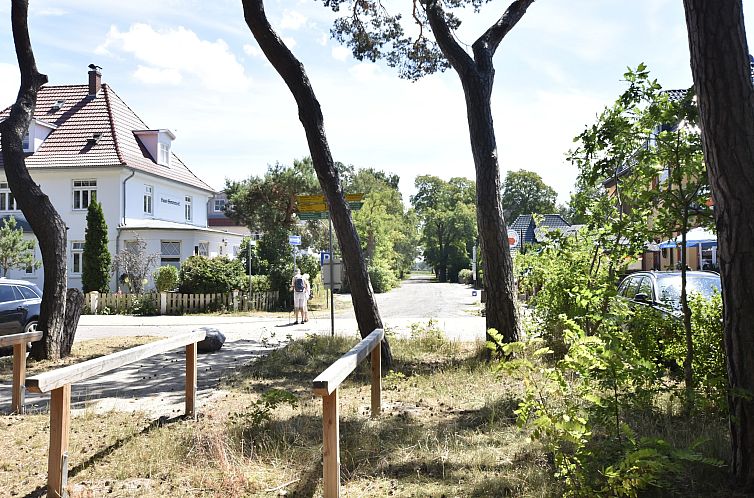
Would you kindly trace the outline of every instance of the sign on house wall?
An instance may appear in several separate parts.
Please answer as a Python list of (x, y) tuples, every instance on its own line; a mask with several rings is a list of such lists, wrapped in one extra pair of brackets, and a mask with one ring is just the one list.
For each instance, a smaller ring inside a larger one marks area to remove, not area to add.
[(156, 197), (154, 201), (156, 212), (155, 214), (164, 219), (168, 219), (174, 221), (181, 222), (185, 221), (184, 217), (185, 215), (183, 205), (184, 202), (183, 195), (158, 188), (156, 192)]

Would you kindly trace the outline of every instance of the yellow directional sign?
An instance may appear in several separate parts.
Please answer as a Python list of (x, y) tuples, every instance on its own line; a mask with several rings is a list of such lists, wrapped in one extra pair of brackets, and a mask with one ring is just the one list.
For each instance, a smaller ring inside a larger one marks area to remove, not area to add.
[(299, 212), (324, 212), (328, 211), (327, 205), (323, 203), (319, 204), (299, 204), (299, 209), (298, 207)]
[[(299, 213), (323, 213), (328, 211), (328, 207), (323, 195), (297, 195), (298, 209)], [(355, 194), (347, 194), (345, 198), (352, 210), (359, 210), (363, 204), (363, 193), (357, 193)]]

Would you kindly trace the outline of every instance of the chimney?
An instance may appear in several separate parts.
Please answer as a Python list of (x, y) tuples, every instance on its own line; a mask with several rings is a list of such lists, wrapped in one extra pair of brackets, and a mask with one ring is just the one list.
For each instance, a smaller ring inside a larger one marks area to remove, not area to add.
[(101, 67), (93, 64), (89, 64), (90, 71), (88, 72), (89, 80), (89, 87), (88, 96), (95, 96), (99, 91), (101, 87)]

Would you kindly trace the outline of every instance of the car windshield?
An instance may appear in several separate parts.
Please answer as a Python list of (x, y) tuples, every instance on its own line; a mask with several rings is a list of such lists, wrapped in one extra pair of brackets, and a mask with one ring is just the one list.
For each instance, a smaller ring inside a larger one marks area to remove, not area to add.
[[(680, 309), (681, 280), (681, 275), (675, 275), (662, 278), (658, 280), (659, 294), (659, 301), (676, 308)], [(695, 293), (700, 294), (707, 299), (711, 298), (715, 292), (719, 293), (721, 292), (719, 276), (700, 276), (696, 275), (687, 277), (687, 294), (690, 295)]]

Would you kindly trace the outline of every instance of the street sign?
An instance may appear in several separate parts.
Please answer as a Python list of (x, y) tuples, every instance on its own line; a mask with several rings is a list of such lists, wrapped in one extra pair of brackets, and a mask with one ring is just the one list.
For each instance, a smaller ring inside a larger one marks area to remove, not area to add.
[[(320, 217), (308, 217), (307, 215), (311, 213), (328, 213), (328, 207), (324, 195), (299, 195), (297, 198), (299, 218), (303, 220), (326, 219), (328, 216)], [(359, 210), (363, 205), (363, 193), (348, 194), (344, 197), (348, 203), (352, 211)]]
[(330, 213), (326, 212), (304, 213), (299, 212), (298, 215), (299, 219), (302, 220), (307, 221), (323, 219), (328, 219)]
[(301, 245), (301, 236), (299, 235), (290, 235), (288, 239), (289, 244), (293, 246), (297, 246)]
[(508, 242), (511, 248), (519, 247), (518, 246), (520, 241), (520, 237), (518, 231), (510, 229), (507, 232), (507, 234)]
[(337, 290), (341, 288), (342, 284), (342, 262), (336, 260), (334, 264), (329, 262), (322, 266), (322, 274), (324, 287), (327, 289), (330, 289), (330, 274), (331, 270), (330, 265), (333, 264), (332, 269), (334, 285), (334, 289)]
[(330, 253), (328, 252), (321, 252), (320, 255), (320, 261), (321, 265), (324, 265), (329, 263), (330, 259)]
[(323, 202), (324, 203), (299, 204), (298, 208), (300, 213), (311, 212), (324, 212), (328, 210), (327, 205)]

